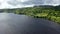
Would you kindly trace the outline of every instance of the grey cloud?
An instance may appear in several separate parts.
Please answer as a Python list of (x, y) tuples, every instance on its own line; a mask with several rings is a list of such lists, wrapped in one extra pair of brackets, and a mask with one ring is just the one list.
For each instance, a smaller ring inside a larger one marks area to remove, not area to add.
[(19, 2), (15, 0), (11, 1), (9, 1), (6, 3), (13, 5), (29, 5), (33, 4), (37, 5), (40, 4), (44, 4), (44, 1), (42, 0), (32, 0), (24, 2)]
[(17, 5), (33, 5), (31, 4), (38, 5), (43, 5), (48, 4), (46, 5), (53, 4), (60, 4), (60, 0), (31, 0), (23, 2), (20, 2), (16, 0), (11, 0), (13, 1), (9, 1), (7, 2), (8, 4), (16, 6)]

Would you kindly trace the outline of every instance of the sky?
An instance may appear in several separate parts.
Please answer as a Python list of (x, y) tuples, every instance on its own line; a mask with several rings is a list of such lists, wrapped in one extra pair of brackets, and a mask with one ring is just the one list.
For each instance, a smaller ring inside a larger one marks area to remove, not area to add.
[(60, 0), (0, 0), (0, 9), (9, 8), (17, 8), (28, 7), (32, 7), (36, 5), (51, 5), (55, 6), (60, 5)]

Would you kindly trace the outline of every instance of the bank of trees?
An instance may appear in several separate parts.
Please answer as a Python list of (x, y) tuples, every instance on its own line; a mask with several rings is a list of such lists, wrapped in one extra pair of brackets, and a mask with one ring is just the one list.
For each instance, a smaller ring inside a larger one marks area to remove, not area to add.
[(30, 16), (37, 18), (42, 18), (51, 20), (55, 22), (60, 23), (60, 11), (55, 8), (56, 7), (47, 7), (49, 8), (43, 7), (30, 7), (28, 8), (18, 9), (14, 12), (17, 14), (22, 14)]
[(50, 20), (60, 24), (60, 6), (55, 6), (57, 7), (51, 6), (47, 6), (49, 7), (45, 6), (41, 7), (43, 6), (36, 6), (34, 7), (23, 8), (13, 9), (8, 9), (0, 10), (2, 12), (13, 13), (17, 14), (21, 14), (31, 16), (37, 18), (42, 18)]

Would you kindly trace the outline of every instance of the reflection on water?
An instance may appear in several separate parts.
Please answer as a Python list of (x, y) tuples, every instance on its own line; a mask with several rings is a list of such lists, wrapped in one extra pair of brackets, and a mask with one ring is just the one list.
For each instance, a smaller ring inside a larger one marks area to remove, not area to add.
[(39, 18), (33, 18), (29, 16), (23, 15), (19, 15), (11, 13), (0, 13), (0, 34), (60, 34), (59, 25), (58, 25), (53, 22)]

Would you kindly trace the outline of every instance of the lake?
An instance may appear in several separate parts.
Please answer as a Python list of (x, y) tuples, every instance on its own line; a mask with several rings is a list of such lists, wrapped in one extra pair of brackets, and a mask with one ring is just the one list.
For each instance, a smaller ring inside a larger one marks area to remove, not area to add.
[(59, 26), (58, 24), (51, 21), (40, 18), (34, 18), (30, 16), (23, 15), (19, 15), (11, 13), (0, 13), (0, 34), (60, 34), (60, 26), (59, 28), (60, 24)]

